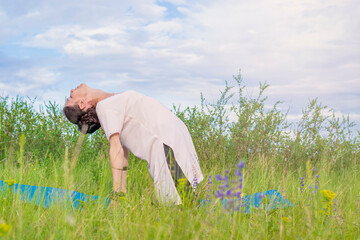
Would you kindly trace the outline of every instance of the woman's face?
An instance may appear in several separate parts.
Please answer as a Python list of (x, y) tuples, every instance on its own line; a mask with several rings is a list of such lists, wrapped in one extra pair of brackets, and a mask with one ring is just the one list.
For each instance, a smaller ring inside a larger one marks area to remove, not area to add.
[(80, 103), (85, 101), (85, 96), (86, 98), (88, 88), (89, 88), (86, 84), (82, 83), (74, 89), (71, 89), (70, 93), (70, 97), (68, 97), (66, 101), (65, 106), (72, 106), (77, 104), (79, 105)]

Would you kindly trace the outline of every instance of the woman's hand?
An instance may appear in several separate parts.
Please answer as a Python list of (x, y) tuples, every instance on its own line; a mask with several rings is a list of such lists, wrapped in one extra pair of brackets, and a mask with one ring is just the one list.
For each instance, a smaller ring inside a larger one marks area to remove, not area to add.
[(114, 208), (118, 206), (119, 204), (117, 201), (113, 200), (111, 200), (110, 204), (110, 208)]

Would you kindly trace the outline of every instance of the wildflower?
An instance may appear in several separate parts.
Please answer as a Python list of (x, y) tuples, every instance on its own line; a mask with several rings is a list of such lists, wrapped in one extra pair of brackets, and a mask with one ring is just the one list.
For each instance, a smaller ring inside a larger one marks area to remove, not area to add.
[(318, 188), (319, 183), (319, 179), (318, 181), (319, 175), (317, 175), (316, 178), (317, 178), (315, 182), (315, 188), (316, 190), (314, 192), (315, 194), (317, 189), (318, 191), (319, 186)]
[(319, 212), (326, 214), (324, 215), (329, 216), (331, 213), (331, 208), (333, 204), (333, 200), (336, 196), (336, 193), (333, 192), (329, 190), (322, 190), (321, 193), (322, 193), (324, 198), (325, 198), (325, 202), (326, 204), (322, 211)]
[(217, 175), (215, 176), (217, 181), (222, 181), (222, 179), (221, 175)]
[(281, 218), (282, 222), (287, 223), (291, 222), (290, 221), (290, 218), (288, 217), (283, 217)]
[(241, 177), (242, 175), (241, 170), (235, 170), (235, 175)]
[(225, 186), (224, 184), (225, 188), (227, 188), (229, 187), (229, 177), (227, 174), (224, 179), (225, 181)]
[(195, 176), (193, 180), (193, 188), (196, 189), (197, 189), (198, 183), (196, 176)]
[(208, 178), (208, 184), (212, 184), (212, 176), (211, 174)]
[(210, 186), (212, 185), (212, 176), (211, 174), (208, 178), (207, 191), (207, 198), (211, 197), (210, 196), (210, 192), (211, 192)]
[(336, 197), (336, 193), (333, 192), (329, 190), (322, 190), (321, 192), (323, 195), (325, 199), (325, 200), (330, 201), (332, 200)]
[(223, 194), (223, 193), (217, 190), (216, 195), (218, 199), (219, 197), (222, 201), (224, 195)]
[(4, 182), (10, 186), (11, 186), (15, 184), (15, 180), (13, 179), (9, 180), (5, 180)]
[(4, 223), (3, 223), (1, 224), (0, 225), (0, 237), (1, 237), (5, 234), (10, 231), (12, 227), (10, 227), (12, 226)]
[(304, 190), (305, 183), (304, 182), (304, 177), (300, 177), (300, 191), (303, 192)]
[(244, 167), (244, 161), (240, 161), (236, 166), (237, 167), (240, 169), (243, 169)]
[(230, 189), (226, 191), (226, 196), (229, 197), (231, 196), (231, 189)]

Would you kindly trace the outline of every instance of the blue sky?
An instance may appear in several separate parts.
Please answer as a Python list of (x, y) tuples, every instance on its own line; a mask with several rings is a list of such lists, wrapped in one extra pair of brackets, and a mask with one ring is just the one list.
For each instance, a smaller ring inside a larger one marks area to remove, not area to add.
[(256, 95), (258, 82), (266, 82), (271, 85), (266, 93), (270, 98), (270, 103), (279, 100), (284, 101), (282, 106), (285, 111), (290, 108), (289, 119), (297, 120), (309, 100), (318, 97), (321, 102), (335, 109), (338, 114), (349, 114), (351, 119), (360, 125), (360, 7), (357, 0), (327, 0), (256, 0), (252, 1), (234, 0), (199, 0), (195, 1), (177, 0), (162, 1), (146, 0), (125, 1), (105, 0), (50, 1), (0, 0), (0, 95), (37, 97), (39, 102), (52, 100), (62, 105), (70, 89), (83, 82), (93, 87), (112, 92), (133, 89), (158, 99), (169, 107), (174, 105), (191, 106), (200, 104), (200, 91), (210, 102), (216, 100), (227, 79), (233, 85), (232, 77), (241, 69), (248, 95)]

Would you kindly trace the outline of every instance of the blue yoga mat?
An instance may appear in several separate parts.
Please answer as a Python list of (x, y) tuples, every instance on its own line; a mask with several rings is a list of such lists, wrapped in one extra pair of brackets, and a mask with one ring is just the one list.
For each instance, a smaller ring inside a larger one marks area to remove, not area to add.
[(97, 201), (101, 201), (105, 208), (109, 205), (110, 199), (103, 197), (89, 195), (75, 191), (57, 188), (49, 187), (35, 186), (19, 184), (14, 184), (10, 185), (1, 180), (0, 181), (0, 195), (3, 195), (12, 190), (15, 194), (19, 194), (21, 197), (21, 201), (33, 204), (47, 208), (51, 206), (56, 204), (65, 205), (69, 205), (73, 208), (77, 209), (81, 208), (83, 204), (93, 203), (97, 203)]
[[(290, 201), (282, 197), (282, 195), (276, 190), (267, 190), (269, 191), (259, 192), (251, 195), (247, 195), (240, 199), (224, 199), (219, 202), (225, 208), (230, 210), (239, 211), (246, 213), (250, 213), (255, 210), (258, 209), (266, 210), (267, 211), (276, 209), (280, 208), (291, 207), (294, 205)], [(200, 205), (206, 205), (212, 202), (209, 200), (200, 200)]]
[[(85, 204), (98, 203), (103, 204), (104, 208), (107, 208), (110, 202), (109, 198), (102, 197), (91, 195), (89, 195), (75, 191), (57, 188), (49, 187), (35, 186), (19, 184), (13, 184), (9, 185), (0, 179), (0, 196), (6, 194), (10, 191), (21, 196), (20, 200), (29, 203), (48, 208), (53, 205), (57, 204), (64, 205), (69, 205), (73, 208), (78, 209), (82, 209), (84, 202)], [(270, 190), (263, 192), (261, 192), (246, 196), (241, 199), (227, 199), (221, 200), (221, 204), (224, 208), (236, 211), (242, 211), (240, 212), (250, 213), (255, 209), (274, 210), (272, 209), (294, 206), (291, 202), (281, 196), (281, 194), (276, 190)], [(211, 200), (201, 199), (199, 203), (203, 206), (212, 202), (210, 201)], [(268, 199), (266, 203), (264, 203), (264, 199)]]

